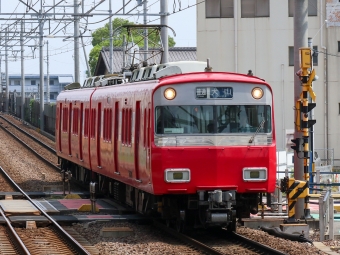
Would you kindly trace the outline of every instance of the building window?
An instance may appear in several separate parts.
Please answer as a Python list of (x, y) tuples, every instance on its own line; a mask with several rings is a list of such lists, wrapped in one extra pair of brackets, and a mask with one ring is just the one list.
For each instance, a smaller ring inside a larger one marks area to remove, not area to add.
[(206, 18), (233, 18), (234, 16), (234, 8), (233, 4), (234, 0), (207, 0), (205, 1), (206, 5)]
[(49, 83), (50, 85), (54, 85), (54, 80), (51, 80), (50, 78)]
[(294, 66), (294, 48), (293, 46), (289, 46), (289, 66)]
[(36, 80), (31, 80), (31, 85), (36, 85)]
[[(317, 16), (317, 0), (308, 0), (308, 16)], [(294, 1), (296, 0), (290, 0), (288, 1), (289, 17), (293, 17), (294, 15)]]
[(313, 46), (313, 53), (312, 51), (313, 57), (313, 64), (314, 66), (318, 66), (318, 48), (317, 46)]
[(20, 85), (20, 80), (14, 80), (14, 85)]
[[(338, 41), (338, 52), (340, 52), (340, 41)], [(339, 1), (340, 1), (340, 0), (339, 0)]]
[[(313, 46), (313, 53), (312, 51), (313, 57), (313, 66), (318, 66), (318, 48), (317, 46)], [(289, 66), (294, 66), (294, 48), (293, 46), (289, 46)]]
[(241, 18), (250, 18), (265, 17), (269, 17), (270, 15), (269, 0), (241, 0)]

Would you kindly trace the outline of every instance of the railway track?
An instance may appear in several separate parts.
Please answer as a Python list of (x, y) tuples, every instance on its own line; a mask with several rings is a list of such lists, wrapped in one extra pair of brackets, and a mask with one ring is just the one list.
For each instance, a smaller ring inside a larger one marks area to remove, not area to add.
[[(7, 200), (11, 200), (10, 203), (6, 203), (6, 200), (1, 200), (2, 208), (4, 207), (7, 209), (0, 209), (0, 213), (4, 220), (6, 227), (0, 228), (0, 237), (6, 245), (6, 249), (10, 250), (10, 253), (15, 254), (50, 254), (52, 250), (53, 254), (98, 254), (95, 249), (91, 249), (92, 253), (87, 250), (75, 239), (66, 231), (51, 217), (32, 200), (10, 177), (2, 167), (0, 167), (0, 172), (3, 177), (24, 196), (26, 200), (19, 200), (15, 201), (14, 209), (10, 206), (14, 204), (12, 201), (14, 199), (8, 196)], [(18, 215), (22, 214), (26, 215), (32, 213), (31, 208), (25, 206), (23, 207), (17, 204), (28, 204), (22, 201), (28, 201), (35, 209), (33, 215), (37, 215), (37, 210), (41, 216), (42, 215), (47, 218), (50, 223), (49, 227), (37, 227), (35, 222), (29, 221), (26, 222), (26, 228), (16, 228), (12, 227), (10, 216), (16, 215), (14, 211), (17, 207)]]
[(27, 132), (23, 129), (16, 125), (2, 114), (0, 117), (0, 127), (7, 132), (19, 142), (47, 164), (59, 170), (61, 169), (57, 166), (57, 158), (55, 150), (49, 145), (43, 142), (37, 138)]
[[(56, 173), (62, 173), (59, 165), (58, 164), (58, 158), (55, 149), (51, 147), (55, 143), (41, 134), (39, 139), (36, 136), (36, 130), (30, 133), (25, 130), (31, 130), (31, 128), (22, 128), (14, 123), (13, 119), (16, 119), (10, 115), (4, 114), (0, 114), (0, 128), (10, 135), (38, 158), (40, 160), (53, 169)], [(69, 181), (66, 173), (62, 178), (66, 178), (65, 179), (62, 184), (65, 195), (66, 189), (65, 185), (68, 185), (68, 190), (80, 189), (83, 190), (83, 189), (87, 190), (88, 186), (81, 182), (76, 181), (73, 179)], [(44, 139), (40, 138), (44, 136)], [(35, 135), (30, 134), (34, 133)]]
[(265, 245), (258, 243), (247, 238), (234, 232), (230, 236), (226, 230), (220, 229), (209, 231), (204, 230), (200, 231), (195, 231), (194, 233), (184, 234), (178, 232), (156, 221), (155, 220), (154, 224), (163, 231), (175, 237), (183, 242), (201, 251), (206, 254), (218, 255), (235, 254), (248, 254), (277, 255), (285, 255), (286, 253), (279, 251)]

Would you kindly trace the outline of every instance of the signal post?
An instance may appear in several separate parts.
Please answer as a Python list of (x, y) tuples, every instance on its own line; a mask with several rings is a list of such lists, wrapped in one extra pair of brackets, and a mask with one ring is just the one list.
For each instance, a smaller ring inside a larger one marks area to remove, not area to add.
[[(295, 215), (295, 205), (298, 198), (304, 198), (305, 205), (304, 208), (304, 218), (310, 218), (309, 197), (309, 166), (310, 162), (309, 141), (309, 128), (315, 124), (317, 120), (309, 120), (308, 113), (316, 106), (315, 99), (316, 101), (316, 96), (312, 88), (312, 83), (315, 77), (315, 71), (312, 65), (312, 52), (310, 48), (299, 48), (300, 58), (300, 69), (296, 74), (301, 81), (302, 88), (302, 92), (299, 99), (297, 100), (295, 105), (296, 115), (296, 122), (295, 120), (296, 129), (303, 134), (301, 134), (302, 138), (296, 138), (291, 140), (294, 144), (291, 148), (295, 150), (299, 159), (303, 159), (303, 163), (304, 181), (296, 180), (293, 178), (285, 177), (281, 183), (281, 190), (287, 193), (288, 207), (288, 222), (296, 222)], [(309, 95), (314, 103), (309, 102), (309, 98), (308, 95)]]

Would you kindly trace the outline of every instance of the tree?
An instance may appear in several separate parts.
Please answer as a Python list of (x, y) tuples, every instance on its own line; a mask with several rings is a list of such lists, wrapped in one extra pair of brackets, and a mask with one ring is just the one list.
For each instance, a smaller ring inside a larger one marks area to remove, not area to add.
[[(92, 43), (93, 47), (89, 55), (89, 64), (92, 74), (93, 74), (97, 63), (100, 52), (103, 47), (108, 47), (110, 42), (109, 41), (109, 23), (106, 23), (105, 26), (96, 30), (92, 34)], [(119, 27), (126, 25), (134, 25), (135, 23), (129, 21), (121, 18), (115, 18), (112, 22), (112, 30), (116, 32), (113, 35), (113, 46), (118, 47), (122, 47), (123, 41), (123, 36), (125, 35), (127, 39), (127, 33), (126, 29), (116, 29)], [(156, 33), (152, 33), (149, 37), (149, 47), (153, 47), (153, 45), (160, 43), (160, 38)], [(135, 42), (139, 42), (138, 44), (139, 48), (144, 47), (144, 42), (141, 35), (135, 32), (132, 33)], [(169, 36), (169, 47), (172, 47), (176, 44), (173, 38)]]

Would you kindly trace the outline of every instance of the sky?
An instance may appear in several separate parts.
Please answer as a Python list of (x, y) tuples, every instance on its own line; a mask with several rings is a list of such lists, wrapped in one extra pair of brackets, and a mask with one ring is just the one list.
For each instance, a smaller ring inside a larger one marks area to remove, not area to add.
[[(168, 0), (168, 25), (175, 31), (176, 37), (169, 29), (168, 34), (173, 37), (176, 43), (175, 47), (196, 47), (196, 0)], [(27, 18), (31, 18), (35, 11), (39, 12), (41, 5), (46, 6), (43, 10), (46, 11), (55, 3), (62, 1), (59, 8), (55, 8), (55, 13), (73, 13), (73, 0), (0, 0), (0, 19), (1, 29), (3, 32), (5, 27), (16, 21), (8, 18), (21, 18), (25, 12)], [(51, 38), (45, 37), (44, 42), (48, 41), (49, 55), (49, 74), (72, 74), (74, 77), (74, 43), (72, 39), (64, 40), (61, 38)], [(105, 25), (108, 21), (109, 0), (84, 0), (84, 8), (85, 12), (102, 1), (91, 13), (93, 16), (88, 18), (87, 30), (84, 34), (84, 41), (87, 58), (92, 48), (91, 41), (91, 32)], [(24, 74), (39, 74), (39, 46), (34, 50), (34, 45), (38, 45), (40, 39), (31, 39), (24, 48), (25, 61), (24, 68)], [(123, 2), (128, 3), (125, 9), (125, 13), (131, 11), (128, 15), (113, 16), (112, 20), (116, 17), (128, 19), (130, 21), (141, 24), (143, 23), (143, 15), (132, 15), (133, 14), (143, 13), (143, 6), (135, 8), (140, 0), (112, 0), (112, 13), (115, 13), (122, 8)], [(8, 74), (21, 74), (20, 47), (20, 42), (18, 37), (11, 40), (10, 44), (14, 46), (9, 51)], [(74, 31), (73, 23), (62, 29), (68, 21), (50, 21), (51, 30), (49, 30), (49, 24), (45, 21), (44, 30), (44, 36), (57, 32), (56, 36), (65, 36), (73, 35)], [(84, 53), (82, 48), (79, 49), (80, 77), (81, 84), (85, 78), (86, 64)], [(147, 0), (148, 13), (156, 14), (160, 13), (160, 0)], [(148, 24), (160, 24), (159, 16), (148, 16)], [(47, 74), (47, 64), (46, 60), (47, 52), (47, 43), (44, 44), (44, 73)], [(1, 71), (5, 73), (5, 57), (1, 55)], [(37, 23), (27, 20), (33, 24), (26, 25), (26, 29), (37, 27)], [(11, 32), (20, 31), (20, 26), (15, 27), (11, 26)], [(5, 54), (5, 47), (0, 46), (1, 54)], [(84, 20), (81, 20), (80, 26), (84, 29)], [(34, 7), (27, 12), (28, 8), (27, 5)], [(79, 13), (83, 9), (79, 7)], [(117, 13), (124, 14), (121, 11)]]

